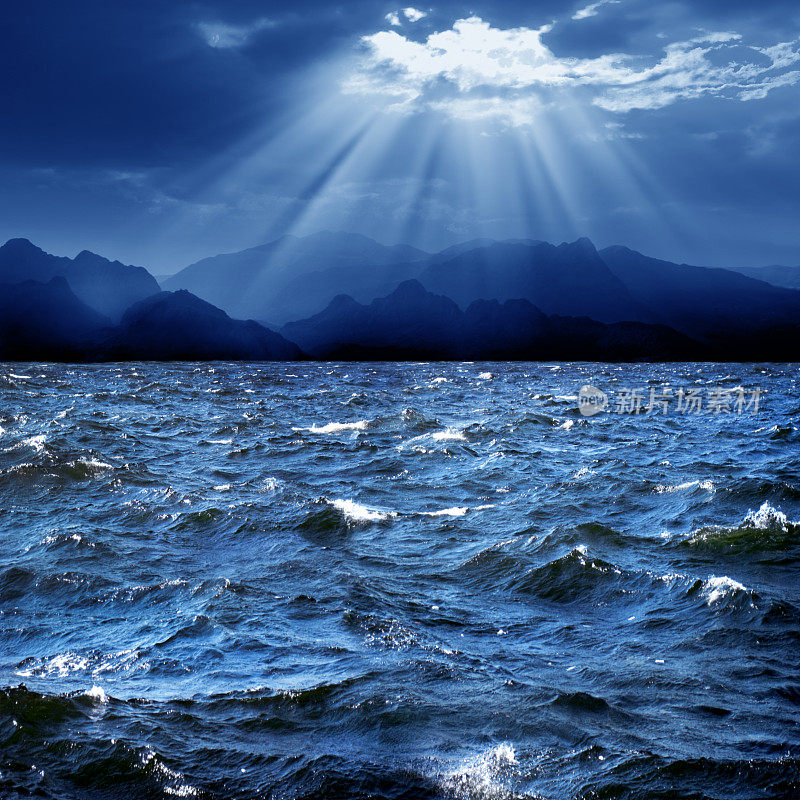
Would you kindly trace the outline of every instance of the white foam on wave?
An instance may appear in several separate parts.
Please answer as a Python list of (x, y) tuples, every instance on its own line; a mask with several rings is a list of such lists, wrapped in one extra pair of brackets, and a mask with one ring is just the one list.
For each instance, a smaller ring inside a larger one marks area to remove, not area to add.
[(76, 462), (90, 469), (104, 470), (113, 469), (113, 465), (94, 458), (84, 458), (79, 460)]
[(566, 430), (570, 430), (574, 425), (574, 420), (567, 420), (562, 424), (558, 426), (556, 426), (560, 429)]
[(108, 697), (105, 691), (102, 687), (98, 686), (94, 686), (83, 694), (86, 696), (100, 703), (104, 704), (108, 702)]
[(454, 517), (462, 517), (469, 511), (469, 507), (453, 507), (431, 512), (422, 512), (422, 516), (437, 517), (445, 516)]
[(786, 514), (771, 506), (769, 502), (764, 502), (757, 512), (750, 510), (746, 516), (744, 522), (744, 526), (764, 530), (779, 532), (788, 532), (790, 524)]
[(44, 450), (46, 439), (46, 435), (36, 435), (27, 438), (22, 441), (22, 444), (29, 446), (37, 452), (40, 452)]
[(59, 654), (49, 659), (45, 659), (37, 666), (33, 666), (17, 671), (16, 674), (22, 677), (47, 676), (67, 677), (68, 675), (86, 670), (89, 665), (89, 659), (83, 656), (67, 652), (68, 653)]
[(306, 431), (313, 434), (325, 434), (336, 433), (350, 430), (359, 431), (365, 430), (369, 424), (369, 420), (361, 420), (361, 421), (346, 423), (332, 422), (319, 426), (315, 423), (310, 427), (306, 428), (293, 428), (294, 431)]
[(453, 769), (440, 776), (439, 781), (441, 788), (448, 794), (460, 798), (502, 798), (514, 796), (512, 789), (513, 780), (517, 773), (518, 763), (514, 747), (508, 743), (502, 743), (485, 752), (469, 758)]
[(20, 374), (9, 373), (9, 377), (13, 379), (30, 380), (32, 376)]
[(21, 677), (53, 677), (64, 678), (77, 673), (85, 672), (95, 677), (110, 673), (129, 672), (135, 670), (147, 670), (150, 666), (150, 662), (139, 660), (139, 653), (135, 648), (107, 653), (94, 653), (87, 655), (71, 652), (66, 652), (50, 657), (39, 658), (28, 662), (24, 668), (16, 670), (15, 674)]
[(703, 584), (702, 594), (706, 599), (709, 606), (713, 605), (718, 602), (738, 592), (748, 591), (745, 586), (727, 576), (710, 576)]
[(482, 380), (492, 380), (494, 376), (493, 373), (489, 372), (483, 372), (478, 375), (478, 378)]
[(165, 794), (176, 797), (195, 797), (199, 795), (199, 790), (195, 787), (186, 782), (185, 776), (181, 773), (166, 766), (152, 749), (148, 748), (140, 758), (141, 765), (156, 775), (162, 784), (162, 789)]
[(390, 511), (385, 511), (368, 507), (347, 499), (336, 499), (331, 502), (331, 505), (343, 514), (346, 520), (353, 522), (382, 522), (397, 516), (396, 512)]
[(455, 428), (447, 428), (446, 430), (434, 432), (431, 437), (437, 441), (446, 441), (448, 440), (465, 441), (466, 437), (463, 431)]
[(716, 490), (712, 481), (708, 480), (694, 480), (675, 485), (666, 485), (660, 484), (655, 487), (655, 491), (660, 494), (665, 493), (670, 493), (687, 490), (696, 487), (712, 493)]

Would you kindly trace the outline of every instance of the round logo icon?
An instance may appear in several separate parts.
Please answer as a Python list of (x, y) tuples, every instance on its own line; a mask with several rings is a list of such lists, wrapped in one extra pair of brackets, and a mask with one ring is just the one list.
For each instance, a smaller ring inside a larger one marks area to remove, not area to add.
[(577, 395), (579, 412), (585, 416), (592, 416), (602, 412), (606, 409), (608, 402), (608, 398), (606, 394), (598, 388), (591, 385), (585, 385), (580, 388)]

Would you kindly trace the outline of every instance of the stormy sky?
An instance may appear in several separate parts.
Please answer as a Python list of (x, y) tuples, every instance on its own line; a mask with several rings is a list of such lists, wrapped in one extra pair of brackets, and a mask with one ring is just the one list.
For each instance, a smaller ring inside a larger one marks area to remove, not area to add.
[(715, 265), (800, 264), (800, 4), (795, 0), (665, 0), (478, 2), (405, 6), (388, 3), (256, 2), (245, 0), (34, 3), (6, 7), (0, 52), (0, 239), (23, 235), (58, 255), (89, 249), (166, 274), (204, 256), (248, 247), (285, 233), (303, 234), (325, 229), (356, 231), (390, 244), (401, 241), (431, 250), (476, 237), (570, 240), (586, 234), (599, 246), (618, 243), (673, 260)]

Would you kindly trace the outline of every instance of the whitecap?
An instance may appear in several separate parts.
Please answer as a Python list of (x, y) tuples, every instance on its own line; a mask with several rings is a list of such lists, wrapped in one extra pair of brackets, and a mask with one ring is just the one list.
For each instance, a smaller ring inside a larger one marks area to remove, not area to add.
[(44, 448), (46, 440), (46, 435), (37, 435), (26, 438), (21, 443), (27, 445), (32, 448), (37, 452), (41, 452)]
[(108, 697), (105, 691), (102, 687), (98, 686), (93, 686), (92, 688), (84, 693), (86, 697), (88, 697), (98, 702), (103, 704), (107, 703)]
[(355, 422), (347, 423), (332, 422), (319, 426), (315, 422), (310, 428), (292, 428), (296, 431), (306, 431), (315, 434), (325, 434), (336, 433), (349, 430), (361, 431), (366, 429), (369, 423), (368, 419)]
[(450, 440), (465, 441), (466, 437), (463, 431), (455, 428), (447, 428), (446, 430), (434, 432), (431, 437), (437, 441)]
[(516, 774), (518, 763), (514, 747), (508, 743), (502, 743), (485, 752), (469, 758), (453, 769), (440, 776), (439, 781), (441, 787), (446, 793), (459, 798), (499, 798), (511, 796), (511, 783)]
[(562, 424), (558, 426), (556, 426), (560, 429), (566, 430), (570, 430), (573, 426), (574, 424), (574, 420), (567, 420)]
[(457, 517), (463, 516), (469, 511), (469, 507), (453, 507), (431, 512), (422, 512), (423, 516), (438, 517), (442, 516)]
[(738, 592), (748, 591), (745, 586), (727, 576), (710, 576), (703, 584), (702, 594), (706, 597), (708, 605), (710, 606)]
[(113, 469), (113, 465), (99, 460), (94, 458), (90, 458), (86, 459), (79, 459), (77, 463), (81, 464), (86, 467), (92, 469), (104, 470), (105, 469)]
[(332, 501), (331, 505), (343, 514), (346, 520), (353, 522), (382, 522), (396, 516), (396, 512), (386, 511), (368, 507), (346, 499), (336, 499)]
[(478, 375), (478, 378), (482, 380), (492, 380), (494, 377), (493, 373), (489, 372), (483, 372)]
[(712, 493), (716, 490), (712, 481), (708, 480), (694, 480), (675, 485), (666, 485), (660, 484), (655, 487), (655, 491), (660, 494), (665, 493), (670, 493), (687, 490), (696, 487)]
[(745, 527), (750, 527), (762, 530), (781, 532), (788, 532), (790, 524), (786, 514), (772, 507), (769, 502), (764, 502), (757, 512), (750, 510), (746, 516), (744, 522)]
[(47, 676), (54, 675), (60, 677), (66, 677), (71, 674), (86, 670), (89, 665), (89, 658), (68, 652), (46, 659), (42, 659), (38, 664), (21, 670), (17, 670), (16, 674), (22, 677)]

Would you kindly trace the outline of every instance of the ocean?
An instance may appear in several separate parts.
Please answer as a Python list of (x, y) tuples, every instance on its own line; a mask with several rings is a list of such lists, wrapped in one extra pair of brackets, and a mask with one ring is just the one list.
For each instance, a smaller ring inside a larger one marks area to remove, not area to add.
[[(87, 366), (17, 363), (0, 366), (0, 798), (147, 798), (787, 798), (800, 797), (800, 390), (797, 366), (761, 364), (419, 363), (134, 363)], [(603, 402), (578, 407), (586, 385)]]

